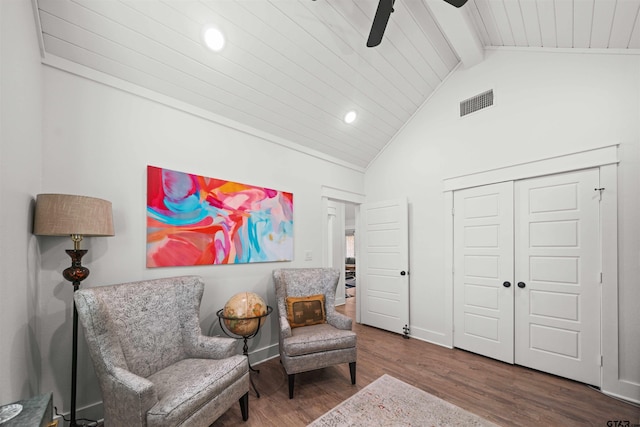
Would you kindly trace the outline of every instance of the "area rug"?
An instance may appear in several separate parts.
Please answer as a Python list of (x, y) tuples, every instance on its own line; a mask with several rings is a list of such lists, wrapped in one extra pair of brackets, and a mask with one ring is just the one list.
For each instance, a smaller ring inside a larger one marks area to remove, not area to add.
[(492, 423), (467, 411), (395, 378), (385, 374), (310, 424), (309, 427), (366, 426), (370, 427), (381, 426), (497, 426)]

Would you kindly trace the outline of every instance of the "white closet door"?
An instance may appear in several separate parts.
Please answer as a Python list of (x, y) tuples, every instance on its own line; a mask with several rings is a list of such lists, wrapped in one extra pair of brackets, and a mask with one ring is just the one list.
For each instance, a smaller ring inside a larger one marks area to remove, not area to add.
[(516, 182), (515, 216), (516, 220), (515, 275), (517, 284), (515, 288), (515, 363), (594, 385), (600, 385), (600, 332), (601, 306), (599, 243), (599, 191), (599, 170), (593, 169), (525, 180)]
[(513, 346), (513, 275), (513, 182), (506, 182), (458, 191), (454, 192), (454, 346), (513, 364), (514, 355)]

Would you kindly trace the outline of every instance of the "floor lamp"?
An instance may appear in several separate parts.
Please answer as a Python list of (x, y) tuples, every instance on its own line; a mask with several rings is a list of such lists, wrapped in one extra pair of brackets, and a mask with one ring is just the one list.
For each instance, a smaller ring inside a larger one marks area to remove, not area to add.
[[(43, 236), (70, 236), (74, 244), (74, 249), (65, 251), (71, 258), (71, 266), (63, 271), (63, 277), (73, 284), (74, 292), (79, 289), (80, 284), (89, 274), (89, 269), (81, 265), (81, 259), (88, 251), (80, 249), (80, 243), (84, 236), (114, 236), (111, 202), (105, 200), (83, 196), (60, 194), (38, 194), (36, 202), (33, 234)], [(76, 419), (77, 347), (78, 335), (78, 316), (76, 307), (74, 302), (73, 307), (73, 335), (70, 427), (78, 426)]]

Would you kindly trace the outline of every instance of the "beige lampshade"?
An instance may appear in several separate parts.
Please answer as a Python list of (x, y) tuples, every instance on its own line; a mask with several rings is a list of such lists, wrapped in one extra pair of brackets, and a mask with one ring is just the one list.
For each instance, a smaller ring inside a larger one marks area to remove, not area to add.
[(60, 194), (38, 194), (36, 202), (34, 225), (33, 233), (37, 235), (54, 236), (68, 236), (72, 235), (91, 236), (114, 236), (111, 202), (101, 199), (83, 196)]

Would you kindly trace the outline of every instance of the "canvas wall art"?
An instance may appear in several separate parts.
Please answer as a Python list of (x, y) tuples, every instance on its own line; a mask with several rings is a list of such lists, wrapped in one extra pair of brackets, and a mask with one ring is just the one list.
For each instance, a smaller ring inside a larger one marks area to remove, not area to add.
[(293, 193), (196, 175), (148, 165), (147, 170), (147, 267), (183, 266), (283, 261), (293, 260)]

